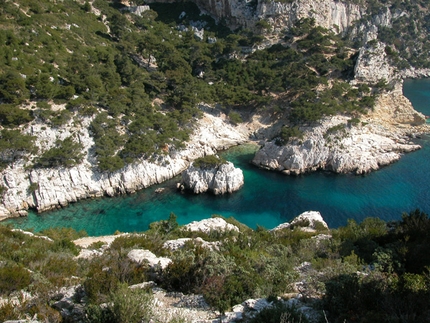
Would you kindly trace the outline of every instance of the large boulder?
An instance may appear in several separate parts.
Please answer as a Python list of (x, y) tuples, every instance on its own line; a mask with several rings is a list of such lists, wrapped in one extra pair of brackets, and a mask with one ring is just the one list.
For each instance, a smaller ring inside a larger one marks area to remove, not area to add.
[(227, 223), (224, 219), (220, 218), (208, 218), (210, 219), (206, 219), (199, 221), (194, 221), (184, 226), (185, 231), (186, 230), (193, 231), (198, 231), (206, 233), (210, 233), (212, 231), (234, 231), (239, 232), (239, 228), (234, 225)]
[(133, 249), (128, 253), (127, 257), (131, 260), (137, 263), (141, 264), (147, 262), (151, 268), (155, 268), (159, 267), (162, 269), (166, 268), (172, 261), (170, 258), (162, 257), (158, 257), (150, 251), (149, 250), (141, 249)]
[(271, 230), (274, 231), (281, 230), (281, 229), (293, 227), (300, 227), (304, 231), (310, 232), (314, 232), (321, 228), (328, 230), (329, 228), (327, 224), (324, 220), (319, 211), (306, 211), (296, 217), (290, 222), (283, 223)]
[(231, 162), (227, 162), (220, 165), (214, 165), (210, 167), (196, 167), (192, 165), (182, 173), (182, 183), (183, 187), (192, 191), (197, 194), (209, 191), (216, 195), (228, 193), (231, 193), (240, 189), (244, 183), (244, 178), (242, 170), (234, 167), (234, 166)]

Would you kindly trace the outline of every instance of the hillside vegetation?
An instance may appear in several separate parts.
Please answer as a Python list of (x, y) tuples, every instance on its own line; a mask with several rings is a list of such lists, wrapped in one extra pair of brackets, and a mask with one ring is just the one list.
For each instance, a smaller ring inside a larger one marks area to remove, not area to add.
[[(36, 148), (33, 137), (15, 131), (33, 122), (41, 122), (55, 128), (73, 120), (78, 125), (82, 116), (92, 116), (91, 131), (94, 141), (98, 168), (103, 171), (114, 171), (140, 157), (149, 158), (181, 147), (189, 137), (193, 118), (201, 116), (197, 103), (217, 104), (229, 114), (233, 123), (241, 122), (240, 112), (269, 108), (276, 113), (288, 114), (293, 124), (316, 121), (323, 116), (339, 113), (362, 113), (373, 106), (373, 95), (367, 86), (352, 88), (347, 82), (353, 75), (355, 52), (348, 43), (327, 30), (316, 26), (311, 18), (299, 21), (293, 29), (285, 32), (280, 43), (266, 48), (256, 46), (264, 41), (264, 29), (270, 27), (261, 23), (259, 31), (239, 30), (233, 33), (221, 24), (216, 25), (210, 16), (201, 16), (197, 7), (191, 3), (153, 4), (139, 16), (131, 13), (118, 2), (95, 1), (90, 3), (67, 0), (61, 2), (18, 0), (2, 2), (0, 10), (0, 118), (2, 127), (0, 141), (1, 161), (6, 165), (23, 158), (33, 160), (29, 167), (71, 167), (83, 159), (66, 160), (71, 154), (83, 148), (73, 136), (48, 149)], [(204, 25), (204, 34), (200, 37), (191, 28)], [(66, 104), (64, 109), (58, 109), (58, 104)]]
[[(208, 233), (184, 231), (176, 222), (175, 214), (171, 214), (169, 219), (151, 224), (149, 230), (141, 234), (119, 236), (110, 246), (99, 249), (103, 243), (96, 243), (89, 247), (103, 253), (89, 258), (74, 258), (80, 251), (70, 240), (86, 234), (68, 229), (52, 229), (39, 233), (49, 236), (52, 240), (15, 231), (6, 226), (0, 226), (1, 235), (0, 268), (0, 293), (2, 298), (11, 300), (0, 304), (0, 320), (24, 318), (26, 315), (51, 322), (62, 322), (62, 317), (54, 305), (60, 287), (82, 285), (75, 302), (82, 304), (88, 322), (148, 322), (156, 317), (150, 304), (152, 294), (144, 290), (127, 289), (127, 286), (152, 280), (167, 291), (202, 294), (212, 308), (223, 312), (249, 298), (266, 297), (270, 300), (287, 296), (298, 287), (304, 301), (321, 313), (321, 322), (403, 322), (426, 322), (430, 317), (428, 298), (430, 294), (429, 257), (428, 253), (430, 221), (428, 215), (417, 210), (402, 216), (401, 220), (388, 223), (376, 218), (369, 218), (360, 223), (350, 220), (346, 226), (330, 231), (321, 226), (314, 232), (305, 232), (300, 229), (310, 223), (301, 223), (276, 231), (269, 231), (261, 227), (252, 230), (231, 218), (227, 221), (239, 227), (240, 231), (212, 231)], [(158, 256), (168, 257), (173, 261), (163, 269), (132, 261), (127, 255), (131, 249), (148, 249)], [(280, 304), (261, 312), (252, 322), (280, 322), (280, 315), (284, 313), (298, 314)], [(217, 248), (206, 247), (197, 241), (189, 241), (182, 248), (172, 251), (163, 247), (165, 241), (184, 237), (193, 238), (199, 237), (208, 242), (216, 242)], [(15, 295), (21, 300), (15, 307), (11, 301)], [(291, 322), (307, 322), (303, 317)], [(309, 268), (300, 274), (298, 268)], [(320, 233), (332, 235), (321, 237)], [(137, 298), (141, 303), (131, 301)]]

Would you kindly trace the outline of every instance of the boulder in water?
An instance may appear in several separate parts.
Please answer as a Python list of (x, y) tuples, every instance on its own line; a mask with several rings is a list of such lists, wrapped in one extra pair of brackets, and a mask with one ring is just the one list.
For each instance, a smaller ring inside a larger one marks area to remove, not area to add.
[(234, 165), (230, 162), (221, 162), (223, 163), (200, 166), (198, 164), (194, 163), (186, 170), (182, 173), (182, 180), (181, 185), (197, 194), (209, 191), (216, 195), (228, 193), (231, 193), (240, 189), (244, 183), (244, 178), (242, 170), (234, 167)]

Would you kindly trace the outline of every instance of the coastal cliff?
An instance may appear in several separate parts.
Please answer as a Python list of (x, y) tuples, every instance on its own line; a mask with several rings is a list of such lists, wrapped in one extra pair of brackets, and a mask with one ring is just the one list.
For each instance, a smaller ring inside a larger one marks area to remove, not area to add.
[(404, 97), (401, 91), (402, 82), (399, 75), (388, 62), (383, 43), (377, 43), (361, 48), (354, 70), (356, 76), (350, 83), (357, 86), (361, 83), (372, 84), (379, 82), (391, 84), (392, 89), (378, 95), (373, 109), (358, 117), (342, 115), (326, 117), (314, 124), (301, 126), (300, 129), (303, 133), (303, 138), (292, 140), (285, 145), (281, 145), (275, 140), (266, 142), (256, 154), (252, 162), (256, 165), (265, 168), (280, 171), (286, 174), (299, 174), (320, 169), (333, 171), (337, 173), (352, 173), (361, 174), (371, 172), (400, 159), (403, 153), (420, 149), (419, 145), (414, 144), (410, 139), (421, 133), (428, 132), (429, 128), (426, 124), (424, 115), (414, 110), (408, 99)]
[[(90, 151), (83, 163), (71, 168), (56, 168), (27, 170), (24, 163), (14, 164), (2, 171), (1, 176), (4, 185), (7, 189), (3, 197), (3, 202), (0, 208), (0, 217), (7, 217), (17, 215), (26, 215), (27, 208), (33, 208), (40, 212), (62, 207), (81, 199), (104, 196), (112, 196), (120, 194), (131, 193), (154, 184), (160, 183), (179, 174), (188, 167), (191, 161), (201, 156), (215, 154), (217, 150), (224, 149), (247, 141), (247, 135), (238, 131), (220, 117), (216, 117), (210, 114), (206, 114), (198, 120), (196, 130), (185, 149), (171, 152), (170, 154), (161, 156), (153, 161), (143, 159), (127, 166), (120, 170), (112, 173), (104, 173), (97, 170), (94, 164), (94, 157)], [(61, 129), (51, 129), (47, 130), (45, 125), (33, 124), (28, 129), (33, 135), (37, 136), (39, 145), (49, 146), (59, 137), (66, 136), (75, 130), (69, 124)], [(79, 139), (88, 150), (92, 144), (92, 140), (85, 125), (90, 120), (82, 119), (82, 125), (79, 129)]]
[[(327, 0), (319, 0), (315, 1), (307, 0), (298, 0), (289, 2), (273, 1), (249, 1), (227, 0), (216, 1), (214, 0), (205, 1), (199, 0), (192, 0), (203, 12), (209, 14), (217, 21), (224, 20), (232, 30), (242, 27), (247, 28), (252, 30), (256, 28), (256, 22), (263, 20), (269, 23), (274, 34), (293, 27), (296, 22), (301, 19), (315, 19), (316, 25), (326, 28), (334, 32), (343, 34), (356, 23), (368, 15), (366, 5), (347, 2)], [(357, 34), (370, 26), (376, 27), (376, 32), (379, 26), (390, 26), (392, 15), (387, 8), (374, 16), (369, 23), (359, 27), (354, 32)], [(174, 3), (174, 0), (150, 0), (146, 3)]]

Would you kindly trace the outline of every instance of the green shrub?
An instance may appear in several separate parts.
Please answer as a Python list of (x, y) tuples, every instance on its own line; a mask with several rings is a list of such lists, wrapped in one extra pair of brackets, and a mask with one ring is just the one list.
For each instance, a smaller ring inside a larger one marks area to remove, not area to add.
[(226, 160), (225, 160), (221, 157), (214, 155), (207, 155), (204, 157), (200, 157), (193, 161), (193, 166), (197, 168), (201, 168), (203, 169), (208, 168), (212, 168), (220, 166), (222, 164), (226, 163)]
[(60, 227), (62, 228), (56, 227), (58, 228), (53, 228), (45, 229), (40, 232), (40, 234), (45, 235), (49, 237), (54, 240), (75, 240), (83, 237), (87, 237), (88, 235), (84, 230), (78, 231), (72, 228)]
[(21, 313), (20, 312), (20, 308), (16, 306), (17, 305), (10, 301), (7, 301), (0, 305), (0, 321), (4, 322), (9, 320), (13, 320), (19, 318)]
[(239, 113), (238, 113), (234, 111), (233, 111), (228, 114), (229, 119), (232, 123), (236, 125), (243, 122), (242, 118)]
[(10, 263), (6, 263), (8, 264), (3, 264), (0, 268), (0, 294), (9, 294), (14, 291), (17, 291), (26, 288), (30, 284), (31, 280), (31, 276), (30, 272), (26, 269), (20, 266)]
[(309, 322), (305, 315), (298, 310), (294, 307), (288, 305), (282, 301), (274, 301), (271, 307), (267, 307), (258, 312), (253, 318), (249, 320), (249, 323), (301, 323), (305, 323)]
[(82, 162), (84, 155), (83, 150), (83, 146), (81, 143), (77, 142), (70, 136), (62, 141), (57, 139), (55, 146), (46, 151), (36, 160), (35, 167), (47, 168), (58, 167), (72, 167)]
[(291, 139), (299, 139), (303, 138), (303, 132), (296, 126), (293, 127), (283, 126), (281, 130), (279, 144), (282, 145), (287, 144), (290, 140)]
[(129, 289), (127, 284), (119, 284), (115, 292), (111, 293), (111, 303), (112, 301), (111, 309), (114, 323), (132, 323), (149, 322), (153, 318), (152, 311), (153, 304), (152, 303), (152, 295), (146, 291), (141, 289)]

